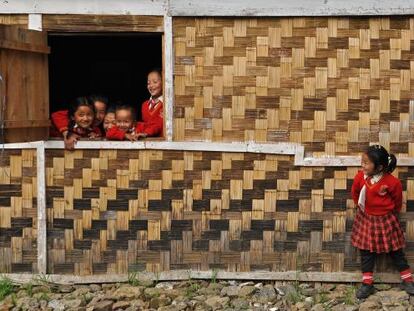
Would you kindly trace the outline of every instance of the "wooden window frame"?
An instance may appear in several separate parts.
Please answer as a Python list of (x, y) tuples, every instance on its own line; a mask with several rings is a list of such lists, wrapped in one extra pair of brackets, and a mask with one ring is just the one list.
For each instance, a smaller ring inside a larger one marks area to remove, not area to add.
[[(67, 15), (53, 14), (40, 15), (40, 25), (34, 25), (33, 28), (48, 32), (100, 33), (98, 32), (115, 33), (125, 32), (134, 33), (148, 33), (161, 34), (162, 38), (162, 66), (163, 78), (164, 114), (163, 141), (172, 141), (173, 133), (173, 49), (172, 20), (171, 16), (135, 15), (97, 15), (71, 14)], [(36, 16), (36, 20), (39, 20), (39, 14), (31, 14)], [(29, 15), (29, 22), (31, 19)]]

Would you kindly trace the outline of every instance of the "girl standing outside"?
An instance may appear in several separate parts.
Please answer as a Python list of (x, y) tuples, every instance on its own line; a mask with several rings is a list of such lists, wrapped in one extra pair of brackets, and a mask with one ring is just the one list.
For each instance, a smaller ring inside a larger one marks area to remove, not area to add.
[(363, 299), (375, 292), (373, 284), (373, 271), (377, 254), (386, 253), (390, 255), (394, 264), (400, 273), (402, 281), (401, 286), (407, 293), (414, 294), (414, 288), (412, 274), (403, 250), (405, 246), (405, 238), (397, 216), (402, 206), (402, 186), (400, 180), (390, 174), (396, 169), (397, 160), (393, 154), (389, 154), (385, 148), (379, 145), (372, 145), (362, 154), (361, 169), (356, 175), (352, 186), (352, 197), (358, 208), (354, 221), (351, 238), (353, 246), (360, 250), (362, 275), (362, 285), (356, 293), (357, 298)]

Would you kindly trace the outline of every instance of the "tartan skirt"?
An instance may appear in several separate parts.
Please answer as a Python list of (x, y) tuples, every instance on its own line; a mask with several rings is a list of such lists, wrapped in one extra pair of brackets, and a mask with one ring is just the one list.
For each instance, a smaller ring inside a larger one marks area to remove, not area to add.
[(352, 245), (359, 249), (368, 250), (371, 252), (380, 253), (386, 253), (400, 249), (405, 247), (405, 240), (402, 228), (398, 219), (394, 213), (389, 213), (385, 215), (377, 216), (367, 214), (358, 209), (357, 215), (355, 217), (353, 225), (351, 239)]

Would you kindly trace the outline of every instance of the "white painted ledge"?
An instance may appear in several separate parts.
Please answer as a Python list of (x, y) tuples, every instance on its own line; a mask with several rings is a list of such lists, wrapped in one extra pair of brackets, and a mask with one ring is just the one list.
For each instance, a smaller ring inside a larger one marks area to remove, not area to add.
[(0, 13), (7, 14), (86, 14), (115, 15), (156, 15), (160, 16), (164, 15), (167, 9), (167, 0), (107, 0), (103, 1), (95, 0), (8, 0), (0, 2)]
[[(304, 147), (296, 143), (261, 143), (249, 142), (241, 143), (200, 142), (178, 141), (140, 141), (136, 142), (114, 141), (78, 141), (74, 149), (91, 149), (152, 150), (200, 151), (250, 153), (258, 153), (280, 155), (294, 155), (294, 164), (297, 166), (302, 166), (319, 167), (323, 166), (338, 167), (353, 167), (360, 166), (360, 156), (345, 156), (305, 157), (304, 152)], [(0, 149), (36, 149), (44, 146), (44, 149), (64, 149), (63, 141), (55, 140), (50, 141), (45, 141), (20, 143), (0, 144)], [(414, 166), (414, 157), (400, 157), (398, 160), (398, 166)]]
[(349, 0), (345, 1), (341, 0), (298, 0), (280, 1), (258, 0), (253, 1), (247, 0), (211, 0), (207, 1), (193, 0), (170, 0), (169, 13), (174, 16), (349, 16), (354, 15), (358, 16), (369, 15), (389, 15), (414, 14), (414, 0)]
[(254, 1), (248, 0), (211, 0), (207, 1), (191, 0), (109, 0), (102, 1), (94, 0), (8, 0), (0, 2), (0, 14), (77, 14), (152, 15), (162, 16), (167, 13), (172, 16), (331, 16), (396, 15), (407, 15), (414, 14), (414, 5), (413, 0), (334, 0), (300, 0), (280, 1), (258, 0)]

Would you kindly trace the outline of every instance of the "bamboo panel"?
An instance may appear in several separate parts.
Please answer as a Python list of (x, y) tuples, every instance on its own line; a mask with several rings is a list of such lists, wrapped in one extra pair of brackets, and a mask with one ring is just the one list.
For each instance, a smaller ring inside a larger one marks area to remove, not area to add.
[(0, 273), (37, 273), (37, 202), (36, 198), (37, 194), (36, 180), (36, 150), (5, 150), (1, 151), (0, 160)]
[(297, 142), (305, 145), (305, 151), (314, 155), (342, 155), (357, 154), (371, 143), (381, 143), (397, 154), (409, 155), (409, 145), (414, 139), (412, 102), (414, 97), (413, 76), (414, 68), (413, 55), (414, 17), (341, 18), (329, 17), (288, 18), (174, 18), (173, 25), (175, 56), (175, 77), (174, 140)]
[[(74, 153), (61, 150), (46, 150), (46, 161), (48, 236), (48, 273), (86, 275), (95, 274), (126, 273), (139, 270), (158, 271), (189, 269), (199, 270), (220, 269), (231, 271), (253, 271), (257, 270), (280, 271), (293, 270), (329, 272), (340, 271), (359, 271), (358, 254), (349, 241), (355, 209), (349, 194), (356, 168), (336, 167), (319, 168), (295, 167), (293, 156), (240, 153), (164, 151), (156, 150), (79, 150)], [(401, 167), (396, 173), (403, 183), (405, 201), (401, 218), (407, 234), (409, 256), (413, 255), (414, 223), (414, 188), (412, 184), (414, 169)], [(32, 165), (26, 157), (16, 159), (11, 155), (10, 174), (14, 179), (21, 174), (20, 166)], [(10, 224), (7, 212), (2, 211), (2, 227)], [(387, 267), (382, 260), (378, 269), (385, 271)]]

